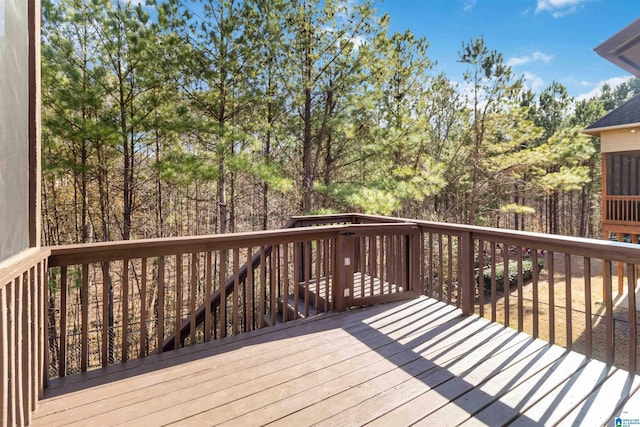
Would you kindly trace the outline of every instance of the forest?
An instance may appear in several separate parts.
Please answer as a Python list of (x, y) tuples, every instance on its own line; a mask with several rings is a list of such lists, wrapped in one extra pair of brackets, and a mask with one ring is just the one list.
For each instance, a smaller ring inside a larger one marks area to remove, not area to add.
[(462, 77), (434, 73), (436, 59), (429, 56), (429, 39), (415, 36), (411, 31), (390, 33), (391, 16), (378, 14), (374, 1), (320, 0), (169, 0), (142, 5), (110, 0), (42, 0), (42, 199), (43, 241), (45, 245), (234, 232), (281, 227), (290, 216), (313, 213), (358, 212), (600, 238), (601, 159), (598, 139), (580, 134), (581, 130), (640, 91), (640, 81), (634, 79), (615, 87), (604, 86), (601, 95), (583, 100), (573, 99), (559, 81), (534, 94), (482, 37), (461, 41), (457, 59), (467, 67)]

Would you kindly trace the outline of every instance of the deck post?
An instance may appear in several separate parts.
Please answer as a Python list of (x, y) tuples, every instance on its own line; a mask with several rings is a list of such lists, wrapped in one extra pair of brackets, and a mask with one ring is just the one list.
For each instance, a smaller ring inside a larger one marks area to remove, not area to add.
[(339, 233), (336, 238), (336, 248), (334, 254), (335, 258), (333, 264), (335, 267), (332, 283), (332, 289), (334, 305), (334, 311), (340, 312), (345, 311), (347, 307), (346, 300), (348, 295), (345, 293), (351, 291), (350, 288), (347, 292), (347, 274), (348, 268), (353, 262), (353, 253), (349, 249), (353, 249), (353, 239), (348, 231), (345, 233)]
[(421, 279), (421, 267), (422, 263), (421, 252), (421, 232), (417, 228), (410, 233), (409, 238), (408, 250), (409, 250), (408, 258), (409, 262), (409, 289), (421, 295), (425, 295), (424, 283)]
[(461, 256), (459, 260), (461, 264), (459, 286), (461, 286), (461, 308), (464, 315), (472, 315), (474, 312), (475, 288), (474, 265), (474, 249), (473, 238), (471, 232), (465, 232), (460, 236)]

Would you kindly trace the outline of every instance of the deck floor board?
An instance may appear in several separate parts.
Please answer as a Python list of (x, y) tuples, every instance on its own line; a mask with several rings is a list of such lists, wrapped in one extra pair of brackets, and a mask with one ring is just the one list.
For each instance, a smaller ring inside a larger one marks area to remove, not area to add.
[(480, 318), (464, 316), (456, 308), (422, 297), (418, 299), (322, 315), (139, 360), (53, 381), (34, 416), (33, 425), (243, 425), (360, 425), (368, 423), (375, 425), (500, 425), (514, 421), (518, 425), (571, 423), (589, 420), (591, 425), (610, 422), (613, 413), (639, 419), (640, 378)]

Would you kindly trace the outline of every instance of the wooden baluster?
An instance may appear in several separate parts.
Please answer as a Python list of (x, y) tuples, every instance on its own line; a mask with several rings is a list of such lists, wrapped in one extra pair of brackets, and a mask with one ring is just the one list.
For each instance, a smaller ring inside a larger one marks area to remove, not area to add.
[(443, 259), (444, 255), (443, 246), (443, 234), (439, 233), (438, 236), (438, 274), (437, 293), (439, 301), (443, 301), (444, 297), (443, 293), (444, 293), (443, 279), (444, 275), (444, 266)]
[[(7, 345), (6, 345), (8, 357), (7, 378), (7, 399), (5, 400), (7, 403), (7, 415), (5, 418), (9, 427), (18, 423), (18, 418), (16, 412), (16, 397), (18, 393), (17, 382), (12, 380), (16, 378), (16, 322), (16, 316), (15, 283), (12, 279), (5, 287), (7, 304), (6, 306), (7, 314)], [(57, 360), (60, 360), (60, 352)]]
[(485, 291), (484, 282), (484, 253), (485, 255), (484, 246), (484, 241), (481, 239), (479, 239), (478, 244), (478, 272), (477, 279), (479, 307), (479, 316), (484, 318), (484, 295)]
[(199, 258), (198, 253), (194, 252), (193, 251), (191, 259), (191, 277), (190, 284), (191, 288), (190, 301), (190, 345), (192, 346), (196, 344), (196, 334), (197, 330), (196, 319), (196, 302), (198, 294), (198, 270)]
[[(68, 271), (67, 266), (61, 266), (60, 293), (60, 339), (59, 346), (58, 367), (59, 369), (58, 374), (60, 378), (66, 376), (67, 358), (67, 305), (68, 283)], [(103, 309), (103, 319), (106, 319), (106, 317)]]
[(259, 319), (260, 327), (265, 327), (265, 321), (264, 316), (266, 313), (266, 270), (265, 247), (261, 245), (260, 250), (260, 286), (259, 305), (260, 309), (259, 314)]
[(279, 251), (279, 245), (272, 246), (270, 258), (270, 295), (271, 313), (272, 325), (276, 324), (277, 311), (277, 307), (278, 285), (276, 277), (276, 262)]
[(628, 337), (629, 341), (628, 368), (629, 372), (633, 373), (637, 373), (637, 337), (638, 335), (636, 313), (636, 290), (637, 278), (635, 265), (631, 263), (627, 263), (627, 280), (628, 316), (629, 328)]
[(112, 332), (110, 322), (110, 318), (111, 298), (112, 292), (110, 284), (110, 275), (109, 270), (110, 266), (109, 262), (102, 262), (102, 268), (103, 294), (102, 331), (102, 366), (105, 367), (110, 363), (109, 357), (113, 349), (111, 347), (111, 334)]
[(206, 251), (205, 266), (206, 271), (205, 275), (205, 315), (204, 336), (205, 342), (209, 342), (211, 340), (212, 324), (211, 302), (212, 292), (213, 273), (212, 272), (212, 251)]
[(330, 278), (331, 270), (330, 243), (329, 239), (324, 239), (323, 244), (323, 249), (324, 253), (323, 258), (323, 272), (324, 294), (324, 305), (323, 309), (324, 313), (330, 309), (330, 287), (331, 287), (329, 282)]
[(378, 236), (371, 236), (368, 240), (368, 262), (367, 260), (369, 266), (368, 270), (369, 274), (368, 280), (369, 284), (369, 294), (373, 296), (374, 292), (375, 282), (377, 274), (377, 244)]
[(571, 258), (570, 254), (564, 254), (565, 270), (565, 305), (566, 327), (566, 347), (568, 350), (572, 350), (573, 341), (572, 336), (572, 303), (571, 298), (572, 294), (571, 289), (572, 283)]
[(496, 247), (496, 243), (492, 241), (490, 244), (491, 252), (491, 321), (496, 323), (497, 315), (497, 290), (496, 267), (496, 258), (497, 252)]
[(605, 260), (603, 272), (604, 288), (605, 292), (604, 296), (605, 310), (605, 345), (606, 351), (605, 360), (607, 364), (613, 364), (614, 360), (614, 327), (612, 293), (613, 293), (612, 286), (612, 262), (609, 260)]
[(38, 398), (38, 391), (40, 387), (39, 367), (38, 364), (40, 350), (39, 332), (38, 327), (40, 320), (38, 305), (39, 286), (38, 279), (38, 269), (37, 264), (29, 269), (29, 293), (30, 325), (30, 329), (31, 339), (29, 351), (30, 359), (30, 394), (29, 398), (30, 402), (29, 423), (31, 423), (31, 412), (36, 410)]
[(305, 247), (304, 256), (304, 316), (307, 317), (309, 316), (309, 302), (310, 296), (309, 292), (310, 280), (310, 274), (311, 252), (311, 241), (304, 242)]
[(505, 241), (503, 244), (503, 287), (504, 309), (504, 326), (510, 326), (510, 287), (509, 264), (509, 246)]
[(452, 291), (453, 269), (452, 256), (453, 258), (452, 251), (452, 244), (451, 235), (447, 235), (447, 272), (446, 276), (447, 296), (447, 303), (450, 304), (452, 303)]
[(141, 263), (141, 273), (140, 296), (141, 305), (140, 308), (140, 335), (139, 352), (141, 358), (147, 355), (147, 335), (148, 337), (147, 328), (147, 258), (142, 258)]
[(89, 264), (82, 264), (82, 276), (81, 299), (81, 372), (85, 372), (88, 370), (89, 352), (88, 346), (89, 342), (88, 334), (89, 328)]
[(254, 326), (254, 312), (255, 308), (254, 291), (255, 287), (254, 278), (254, 271), (252, 263), (252, 254), (253, 248), (248, 246), (247, 251), (247, 261), (246, 259), (247, 271), (246, 285), (247, 291), (247, 302), (246, 313), (247, 331), (253, 330)]
[(474, 262), (474, 242), (471, 233), (465, 233), (458, 240), (459, 253), (458, 264), (465, 263), (459, 268), (458, 283), (458, 288), (460, 293), (458, 299), (458, 305), (461, 306), (463, 314), (470, 315), (474, 313), (475, 291)]
[(175, 307), (174, 330), (174, 349), (179, 349), (181, 346), (181, 332), (182, 316), (183, 294), (183, 259), (182, 254), (175, 254)]
[(16, 393), (15, 397), (17, 401), (16, 416), (19, 425), (26, 425), (25, 419), (24, 384), (24, 349), (23, 345), (24, 339), (23, 335), (25, 326), (24, 321), (23, 314), (25, 310), (23, 297), (24, 279), (21, 273), (15, 280), (15, 306), (16, 338), (15, 344), (16, 352), (16, 375), (14, 378), (16, 385)]
[(32, 405), (31, 400), (33, 383), (32, 382), (33, 377), (32, 360), (34, 356), (32, 345), (33, 340), (32, 329), (33, 321), (32, 314), (33, 302), (31, 298), (31, 291), (32, 287), (30, 269), (28, 269), (22, 276), (23, 280), (22, 295), (22, 302), (23, 306), (22, 311), (23, 333), (22, 353), (23, 359), (23, 386), (24, 416), (25, 424), (30, 424)]
[(124, 364), (128, 359), (128, 337), (129, 315), (129, 261), (126, 259), (123, 260), (122, 277), (122, 353), (121, 357)]
[(524, 316), (523, 309), (523, 258), (522, 247), (518, 245), (517, 252), (517, 299), (518, 321), (518, 331), (521, 332), (523, 331)]
[(226, 306), (227, 302), (226, 287), (226, 272), (227, 268), (226, 264), (227, 258), (227, 251), (223, 249), (220, 253), (220, 270), (219, 274), (220, 278), (219, 286), (220, 293), (219, 316), (219, 338), (223, 338), (226, 336), (227, 324), (227, 317)]
[(548, 276), (548, 288), (549, 310), (549, 341), (551, 344), (555, 344), (555, 307), (554, 270), (554, 254), (552, 251), (548, 251), (547, 254)]
[(157, 285), (158, 289), (157, 312), (156, 340), (157, 352), (161, 353), (163, 352), (164, 332), (165, 304), (165, 256), (160, 256), (158, 260), (158, 281)]
[(239, 318), (239, 301), (240, 296), (239, 285), (239, 248), (233, 248), (233, 265), (234, 293), (232, 297), (233, 301), (233, 334), (236, 335), (238, 334), (240, 329)]
[(536, 248), (531, 248), (532, 263), (533, 267), (532, 286), (533, 322), (533, 337), (538, 339), (539, 335), (539, 293), (538, 284), (539, 280), (538, 263), (538, 254)]
[(49, 367), (50, 357), (48, 349), (49, 337), (49, 329), (47, 326), (49, 303), (48, 298), (50, 290), (48, 283), (48, 264), (46, 258), (41, 264), (40, 262), (39, 285), (40, 294), (39, 309), (41, 318), (41, 322), (39, 324), (41, 340), (40, 341), (43, 346), (42, 351), (40, 351), (40, 368), (42, 381), (39, 394), (39, 398), (43, 398), (43, 389), (49, 386)]
[(433, 238), (433, 233), (429, 231), (428, 242), (428, 260), (429, 288), (427, 293), (429, 297), (433, 298), (435, 296), (434, 287), (434, 278), (433, 273), (434, 275), (433, 266), (434, 261)]
[[(283, 294), (282, 311), (282, 320), (285, 324), (288, 320), (288, 309), (290, 289), (289, 277), (290, 273), (289, 258), (289, 244), (285, 243), (283, 246), (283, 255), (284, 271), (283, 284), (284, 290)], [(297, 277), (294, 272), (294, 278)], [(296, 246), (294, 243), (294, 248)], [(294, 255), (294, 260), (296, 259)]]
[[(320, 302), (320, 291), (321, 269), (322, 241), (318, 239), (316, 242), (316, 252), (315, 275), (315, 287), (314, 310), (314, 314), (318, 314), (319, 310)], [(287, 252), (285, 246), (285, 253)], [(363, 264), (365, 261), (363, 258)]]
[(293, 293), (293, 299), (294, 319), (298, 319), (299, 315), (299, 289), (300, 285), (299, 281), (300, 273), (300, 268), (304, 268), (300, 263), (301, 257), (299, 247), (301, 246), (295, 242), (293, 245), (294, 271), (295, 283)]
[(584, 273), (585, 295), (585, 332), (586, 336), (585, 355), (590, 358), (592, 354), (593, 343), (592, 338), (592, 318), (591, 273), (591, 259), (588, 257), (584, 257)]
[(10, 349), (11, 343), (9, 337), (11, 324), (9, 320), (10, 309), (8, 302), (7, 291), (10, 286), (9, 284), (1, 283), (0, 286), (0, 401), (8, 403), (0, 406), (0, 420), (2, 420), (1, 427), (7, 427), (9, 424), (9, 397), (11, 393), (9, 386), (10, 368), (9, 369), (10, 357)]

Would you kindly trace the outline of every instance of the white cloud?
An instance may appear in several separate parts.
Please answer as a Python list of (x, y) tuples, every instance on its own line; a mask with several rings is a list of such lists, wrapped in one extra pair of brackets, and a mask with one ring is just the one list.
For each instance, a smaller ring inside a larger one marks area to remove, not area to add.
[(545, 62), (543, 63), (548, 63), (552, 60), (553, 56), (551, 55), (545, 54), (539, 51), (536, 51), (529, 55), (518, 57), (513, 57), (507, 60), (506, 63), (507, 66), (517, 66), (522, 65), (533, 62), (540, 61)]
[(537, 0), (536, 13), (541, 12), (549, 12), (552, 16), (557, 18), (568, 14), (573, 13), (579, 9), (582, 4), (591, 0)]
[(464, 5), (463, 9), (465, 10), (463, 11), (469, 11), (474, 8), (476, 4), (476, 0), (467, 0)]
[(602, 94), (602, 85), (608, 84), (612, 88), (614, 88), (620, 84), (632, 79), (632, 76), (627, 76), (623, 77), (615, 77), (599, 82), (593, 89), (588, 92), (581, 94), (576, 97), (576, 100), (579, 101), (591, 98)]
[(527, 72), (523, 73), (524, 79), (524, 86), (529, 89), (535, 93), (539, 93), (543, 89), (545, 85), (543, 79), (532, 73)]

